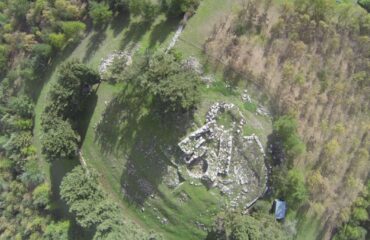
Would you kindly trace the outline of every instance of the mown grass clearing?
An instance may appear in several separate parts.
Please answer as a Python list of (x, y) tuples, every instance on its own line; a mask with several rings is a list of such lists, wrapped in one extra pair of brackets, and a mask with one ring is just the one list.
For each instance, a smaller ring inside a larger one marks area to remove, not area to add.
[[(96, 90), (96, 94), (91, 95), (81, 119), (79, 127), (83, 141), (81, 147), (83, 156), (88, 166), (95, 169), (100, 173), (102, 185), (105, 189), (121, 207), (124, 216), (133, 219), (138, 223), (158, 232), (163, 232), (166, 239), (199, 239), (203, 238), (206, 234), (205, 227), (211, 224), (215, 215), (220, 209), (222, 205), (222, 199), (217, 191), (207, 189), (198, 182), (185, 181), (180, 186), (173, 190), (162, 183), (163, 178), (167, 173), (170, 160), (179, 160), (175, 152), (170, 154), (166, 153), (168, 146), (175, 150), (178, 141), (192, 129), (187, 125), (193, 121), (182, 121), (183, 117), (169, 116), (164, 119), (159, 117), (145, 106), (145, 101), (151, 101), (144, 96), (137, 99), (133, 98), (129, 95), (132, 90), (128, 85), (102, 83)], [(151, 24), (143, 23), (136, 19), (127, 20), (117, 25), (113, 25), (102, 32), (90, 32), (67, 58), (62, 58), (58, 63), (74, 58), (79, 58), (92, 67), (97, 68), (101, 60), (115, 50), (122, 49), (131, 50), (137, 47), (142, 52), (149, 48), (153, 50), (165, 47), (178, 24), (177, 20), (167, 20), (164, 16), (160, 16)], [(207, 25), (222, 14), (226, 13), (231, 10), (229, 1), (212, 1), (204, 0), (197, 13), (201, 17), (197, 20), (197, 14), (189, 22), (183, 36), (195, 36), (200, 41), (204, 41), (207, 34), (203, 29), (213, 29)], [(210, 105), (217, 101), (229, 101), (241, 107), (240, 92), (228, 89), (222, 80), (222, 76), (218, 76), (219, 81), (213, 86), (208, 89), (202, 89), (203, 100), (195, 115), (196, 123), (203, 124), (204, 116)], [(40, 138), (42, 134), (40, 123), (40, 116), (47, 102), (47, 94), (57, 77), (57, 68), (51, 75), (41, 92), (36, 106), (35, 135), (35, 144), (40, 155), (41, 151)], [(104, 115), (107, 107), (111, 107), (112, 99), (126, 88), (126, 100), (112, 108), (108, 114)], [(152, 186), (152, 194), (141, 193), (140, 180)], [(257, 124), (258, 116), (243, 109), (250, 122)], [(103, 118), (107, 120), (104, 129), (96, 129)], [(270, 131), (268, 121), (262, 120), (266, 133)], [(184, 48), (178, 48), (185, 55), (190, 54), (194, 49), (188, 51)], [(132, 197), (124, 199), (123, 191), (131, 193)], [(129, 175), (133, 168), (136, 175)]]

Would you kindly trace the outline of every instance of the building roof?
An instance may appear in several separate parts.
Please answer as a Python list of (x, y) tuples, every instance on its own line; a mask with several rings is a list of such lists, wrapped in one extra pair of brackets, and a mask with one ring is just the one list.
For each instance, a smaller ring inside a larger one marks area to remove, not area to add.
[(276, 199), (275, 202), (276, 203), (275, 210), (275, 217), (277, 220), (284, 219), (286, 214), (287, 206), (285, 201), (283, 201)]

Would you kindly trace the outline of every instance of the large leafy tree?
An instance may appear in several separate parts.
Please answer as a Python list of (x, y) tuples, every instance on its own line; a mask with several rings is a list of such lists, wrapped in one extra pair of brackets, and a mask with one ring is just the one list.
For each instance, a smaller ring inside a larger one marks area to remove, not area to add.
[(42, 149), (43, 153), (47, 156), (49, 160), (53, 160), (61, 158), (71, 158), (76, 156), (78, 147), (79, 137), (74, 131), (71, 126), (70, 123), (61, 119), (58, 119), (55, 127), (51, 129), (45, 133), (42, 139)]
[(94, 1), (93, 0), (90, 4), (89, 14), (95, 26), (101, 26), (107, 24), (112, 18), (112, 11), (110, 10), (108, 5), (103, 2), (99, 3)]
[(79, 21), (65, 21), (61, 23), (61, 27), (63, 32), (68, 40), (74, 42), (78, 41), (82, 36), (82, 35), (86, 28), (86, 25), (83, 23)]
[(130, 13), (132, 13), (134, 15), (142, 16), (143, 20), (146, 21), (150, 21), (155, 18), (159, 11), (159, 8), (157, 4), (153, 3), (153, 1), (149, 0), (143, 0), (139, 1), (135, 0), (131, 0), (129, 1), (129, 5)]
[(87, 174), (82, 167), (76, 167), (64, 178), (61, 184), (60, 191), (61, 196), (66, 202), (69, 206), (69, 211), (75, 214), (77, 220), (80, 225), (87, 228), (94, 226), (98, 223), (98, 216), (96, 211), (95, 211), (97, 204), (103, 200), (103, 195), (100, 189), (98, 188), (97, 175), (93, 174)]
[(67, 240), (69, 239), (68, 234), (68, 230), (69, 232), (70, 225), (69, 221), (62, 221), (60, 222), (52, 223), (47, 226), (44, 233), (44, 236), (43, 236), (45, 240)]
[(161, 111), (166, 112), (186, 111), (192, 109), (199, 101), (199, 92), (198, 87), (200, 83), (199, 76), (195, 73), (182, 67), (180, 60), (173, 54), (160, 52), (150, 56), (143, 56), (136, 59), (132, 67), (128, 71), (124, 73), (123, 79), (138, 85), (136, 86), (154, 97), (154, 103)]
[(97, 175), (91, 171), (87, 172), (80, 166), (72, 170), (63, 180), (61, 186), (61, 197), (66, 201), (69, 206), (69, 210), (76, 216), (77, 221), (82, 227), (89, 228), (96, 228), (94, 239), (128, 239), (132, 238), (126, 235), (134, 229), (125, 229), (119, 213), (118, 207), (105, 196), (98, 185)]
[(89, 92), (90, 87), (94, 84), (98, 83), (100, 79), (98, 72), (88, 67), (82, 63), (78, 60), (72, 60), (62, 65), (59, 71), (59, 77), (57, 82), (54, 86), (50, 93), (50, 96), (53, 104), (49, 105), (48, 111), (54, 111), (60, 116), (64, 118), (73, 118), (77, 112), (81, 110), (82, 103), (86, 96)]
[(288, 202), (288, 206), (292, 208), (297, 208), (304, 202), (308, 199), (308, 192), (305, 183), (305, 178), (302, 172), (294, 168), (288, 171), (283, 168), (275, 169), (272, 179), (273, 185), (276, 192), (276, 196), (284, 199)]

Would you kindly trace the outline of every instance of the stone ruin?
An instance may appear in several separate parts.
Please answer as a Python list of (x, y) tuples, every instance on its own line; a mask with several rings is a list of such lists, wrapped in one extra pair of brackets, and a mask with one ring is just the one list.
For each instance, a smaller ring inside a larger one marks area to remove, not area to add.
[[(236, 207), (238, 206), (247, 207), (265, 192), (267, 180), (267, 171), (264, 160), (265, 156), (264, 148), (257, 135), (243, 136), (243, 128), (247, 123), (244, 116), (234, 104), (228, 103), (216, 103), (211, 106), (206, 115), (206, 120), (205, 124), (184, 138), (178, 145), (184, 154), (184, 161), (187, 173), (191, 178), (199, 179), (209, 188), (218, 188), (222, 194), (226, 196), (231, 207)], [(226, 127), (219, 122), (221, 114), (230, 114), (232, 121), (229, 127)]]

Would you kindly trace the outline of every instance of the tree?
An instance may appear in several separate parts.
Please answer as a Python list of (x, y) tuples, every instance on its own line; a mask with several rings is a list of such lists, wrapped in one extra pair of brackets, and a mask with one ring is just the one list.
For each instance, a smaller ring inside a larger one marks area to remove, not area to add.
[(74, 214), (78, 223), (85, 228), (95, 228), (96, 230), (93, 240), (114, 239), (131, 239), (131, 234), (135, 229), (124, 229), (123, 222), (119, 214), (119, 208), (105, 196), (104, 196), (102, 191), (98, 185), (97, 174), (91, 170), (87, 172), (80, 166), (78, 166), (65, 176), (61, 184), (61, 191), (60, 191), (62, 199), (65, 200), (69, 207), (70, 212)]
[(200, 83), (200, 80), (198, 75), (192, 71), (184, 68), (180, 63), (180, 59), (177, 59), (173, 54), (157, 53), (151, 56), (138, 57), (130, 68), (127, 72), (124, 73), (123, 79), (127, 81), (134, 82), (140, 86), (137, 87), (149, 92), (147, 94), (154, 96), (154, 103), (158, 106), (161, 111), (166, 112), (187, 111), (193, 108), (199, 101), (199, 92), (198, 87)]
[(43, 43), (39, 44), (36, 44), (32, 49), (33, 59), (34, 65), (33, 65), (35, 69), (42, 69), (46, 67), (48, 61), (52, 54), (52, 48), (49, 44)]
[(87, 173), (82, 169), (83, 168), (79, 166), (75, 168), (63, 178), (60, 189), (60, 193), (63, 200), (67, 203), (69, 207), (69, 211), (75, 215), (78, 222), (82, 227), (87, 228), (95, 226), (99, 221), (99, 217), (96, 211), (96, 206), (103, 200), (103, 196), (101, 191), (98, 186), (97, 175), (93, 173)]
[(103, 2), (99, 3), (98, 3), (94, 1), (90, 3), (89, 14), (89, 15), (92, 19), (95, 26), (101, 26), (107, 24), (112, 18), (112, 11), (109, 10), (109, 6)]
[(51, 195), (50, 191), (50, 187), (47, 183), (43, 183), (35, 188), (32, 194), (33, 196), (33, 204), (37, 207), (41, 209), (47, 209), (50, 201), (50, 197)]
[[(7, 46), (5, 45), (0, 45), (0, 72), (6, 72), (6, 68), (8, 64), (8, 56), (10, 51), (9, 50)], [(0, 74), (1, 76), (2, 74), (0, 73)]]
[(56, 10), (56, 14), (60, 16), (62, 19), (66, 20), (70, 20), (75, 19), (79, 17), (81, 13), (81, 11), (77, 5), (73, 1), (61, 0), (55, 0), (55, 1), (54, 5)]
[(31, 99), (24, 95), (21, 95), (17, 97), (10, 100), (10, 107), (15, 113), (21, 117), (26, 118), (32, 118), (34, 110), (34, 106), (31, 100)]
[(363, 228), (359, 226), (347, 225), (345, 225), (343, 229), (342, 229), (337, 233), (333, 239), (334, 240), (365, 240), (366, 234), (366, 229)]
[(129, 5), (130, 13), (137, 16), (142, 16), (143, 20), (148, 22), (152, 20), (158, 13), (159, 9), (157, 5), (150, 0), (144, 0), (138, 1), (134, 0), (130, 0)]
[(359, 4), (369, 12), (370, 12), (370, 0), (359, 0), (358, 3)]
[(54, 85), (50, 93), (51, 103), (47, 108), (47, 112), (54, 111), (58, 117), (59, 116), (65, 118), (72, 119), (81, 109), (83, 101), (90, 92), (90, 89), (93, 84), (100, 82), (100, 77), (98, 72), (88, 67), (84, 64), (77, 60), (73, 60), (64, 64), (60, 67), (58, 79), (57, 84)]
[(46, 228), (43, 236), (45, 240), (67, 240), (69, 239), (68, 234), (70, 226), (70, 222), (68, 221), (60, 221), (62, 222), (57, 222), (49, 224)]
[(176, 16), (189, 12), (193, 13), (197, 8), (200, 2), (200, 0), (163, 0), (162, 3), (162, 8), (163, 8), (170, 14)]
[(64, 47), (66, 43), (66, 39), (64, 34), (62, 33), (50, 33), (48, 36), (49, 41), (50, 45), (54, 47), (55, 49), (60, 50)]
[(306, 147), (298, 135), (297, 131), (298, 125), (297, 121), (293, 117), (288, 115), (284, 115), (284, 116), (278, 118), (274, 123), (273, 127), (276, 134), (282, 139), (285, 151), (291, 160), (297, 157), (302, 154), (306, 151)]
[(83, 33), (86, 29), (86, 25), (83, 23), (79, 21), (64, 21), (66, 22), (62, 22), (61, 25), (62, 30), (66, 37), (66, 39), (71, 40), (69, 41), (75, 42), (79, 40), (82, 36)]
[(97, 205), (96, 209), (98, 218), (99, 218), (99, 222), (94, 236), (94, 240), (107, 239), (125, 239), (125, 235), (123, 230), (123, 223), (119, 214), (119, 209), (114, 203), (109, 200), (104, 200)]
[(59, 119), (55, 127), (51, 129), (44, 133), (42, 137), (42, 152), (46, 155), (49, 160), (55, 160), (61, 158), (71, 158), (76, 156), (78, 147), (79, 138), (72, 128), (69, 122)]
[(8, 10), (9, 8), (10, 13), (14, 16), (19, 20), (21, 20), (25, 19), (26, 14), (30, 6), (30, 5), (29, 1), (25, 0), (12, 0), (14, 1), (9, 1)]
[(301, 204), (307, 200), (308, 196), (307, 189), (305, 184), (305, 180), (304, 176), (302, 172), (296, 169), (292, 169), (287, 172), (284, 168), (274, 169), (274, 174), (272, 178), (273, 185), (276, 192), (276, 196), (279, 198), (285, 199), (290, 207), (294, 209), (298, 208)]

